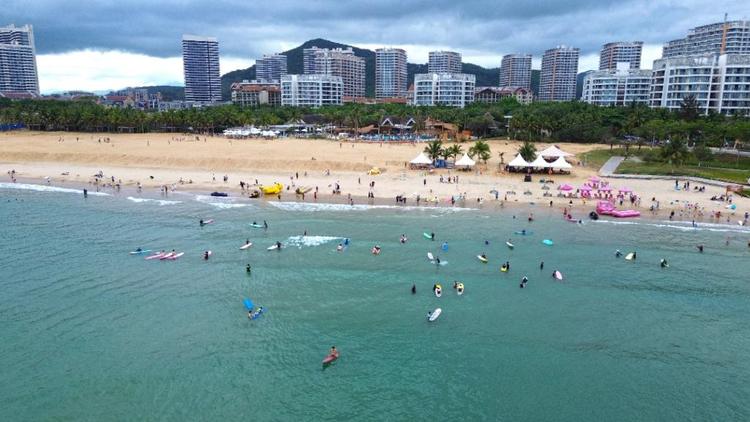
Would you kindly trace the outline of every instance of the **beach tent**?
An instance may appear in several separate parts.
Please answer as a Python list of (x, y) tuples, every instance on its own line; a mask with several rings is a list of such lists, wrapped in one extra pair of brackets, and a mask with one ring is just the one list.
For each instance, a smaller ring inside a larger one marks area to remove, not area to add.
[(512, 161), (508, 163), (508, 167), (522, 168), (526, 168), (530, 166), (528, 162), (519, 154), (512, 160)]
[(570, 185), (566, 183), (567, 184), (563, 184), (558, 187), (558, 190), (569, 191), (573, 190), (573, 186)]
[(593, 189), (590, 186), (584, 185), (579, 188), (580, 191), (590, 191)]
[(562, 170), (567, 169), (571, 169), (572, 165), (567, 162), (562, 156), (561, 156), (557, 158), (557, 160), (552, 163), (551, 166), (554, 169), (558, 169)]
[(412, 160), (411, 159), (410, 164), (417, 165), (430, 165), (432, 164), (432, 160), (431, 160), (422, 152), (420, 152), (419, 155)]
[(529, 164), (530, 167), (539, 168), (548, 168), (552, 167), (552, 165), (543, 159), (542, 155), (538, 155), (534, 161)]
[(556, 147), (557, 146), (552, 145), (540, 153), (539, 156), (547, 158), (555, 158), (572, 156), (573, 154), (568, 153), (563, 151)]
[(453, 164), (457, 167), (462, 167), (469, 168), (475, 165), (477, 163), (469, 157), (468, 154), (464, 153), (463, 157), (457, 161)]

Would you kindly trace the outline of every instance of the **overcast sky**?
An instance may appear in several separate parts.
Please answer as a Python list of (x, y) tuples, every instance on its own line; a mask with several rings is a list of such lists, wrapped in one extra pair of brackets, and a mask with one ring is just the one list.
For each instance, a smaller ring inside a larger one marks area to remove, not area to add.
[(101, 90), (138, 85), (173, 84), (182, 86), (181, 36), (185, 33), (218, 37), (220, 45), (222, 73), (249, 66), (262, 54), (288, 50), (311, 38), (323, 38), (364, 48), (394, 46), (406, 48), (410, 62), (425, 63), (430, 49), (450, 49), (463, 53), (464, 61), (488, 67), (498, 67), (503, 54), (517, 52), (534, 54), (534, 67), (538, 68), (542, 51), (562, 43), (582, 49), (579, 71), (594, 69), (598, 63), (598, 52), (604, 42), (644, 40), (643, 68), (649, 68), (653, 60), (660, 57), (662, 43), (685, 35), (691, 27), (722, 21), (725, 11), (731, 20), (750, 18), (750, 0), (680, 0), (566, 0), (380, 0), (362, 1), (320, 0), (268, 1), (236, 0), (120, 0), (116, 1), (2, 0), (0, 24), (34, 25), (41, 91), (45, 93), (76, 89)]

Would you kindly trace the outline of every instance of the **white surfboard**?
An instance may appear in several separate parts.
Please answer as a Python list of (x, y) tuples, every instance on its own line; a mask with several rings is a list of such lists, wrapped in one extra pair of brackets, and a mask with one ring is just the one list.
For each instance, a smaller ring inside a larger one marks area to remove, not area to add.
[(242, 245), (239, 249), (241, 250), (245, 250), (251, 247), (253, 244), (252, 242)]
[(428, 321), (432, 322), (436, 320), (440, 316), (442, 312), (441, 308), (437, 308), (432, 312), (430, 313), (428, 317)]
[(278, 245), (274, 244), (274, 245), (268, 247), (267, 250), (270, 251), (274, 250), (279, 249)]
[(632, 252), (630, 253), (628, 253), (625, 257), (626, 260), (633, 260), (634, 258), (634, 253)]
[(512, 242), (507, 242), (506, 240), (506, 245), (511, 249), (515, 248), (514, 247), (514, 244), (510, 243)]
[(462, 295), (464, 292), (464, 287), (463, 283), (459, 283), (456, 290), (458, 295)]
[(441, 297), (442, 295), (442, 289), (440, 288), (437, 289), (436, 288), (434, 292), (436, 296), (437, 297)]
[(486, 263), (488, 262), (488, 259), (481, 256), (482, 255), (477, 255), (477, 260), (478, 258), (481, 262)]
[(554, 274), (554, 278), (557, 280), (563, 280), (563, 276), (561, 272), (559, 271), (555, 271)]
[(431, 261), (434, 261), (435, 259), (432, 253), (430, 252), (428, 252), (427, 255), (427, 259)]

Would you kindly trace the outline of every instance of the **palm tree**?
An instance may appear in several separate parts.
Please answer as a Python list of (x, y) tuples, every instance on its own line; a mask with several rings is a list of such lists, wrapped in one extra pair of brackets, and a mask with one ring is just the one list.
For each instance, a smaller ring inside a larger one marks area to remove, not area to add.
[(457, 144), (453, 145), (444, 149), (444, 156), (447, 158), (445, 159), (452, 158), (455, 160), (457, 156), (463, 153), (463, 150), (461, 146)]
[(474, 158), (475, 156), (486, 164), (487, 160), (491, 159), (491, 154), (490, 147), (487, 143), (481, 140), (477, 140), (473, 146), (469, 149), (468, 154), (470, 157)]
[(536, 157), (536, 147), (532, 142), (526, 141), (518, 148), (518, 152), (522, 157), (522, 158), (528, 162), (533, 161)]
[(426, 148), (425, 146), (424, 151), (427, 155), (433, 162), (438, 159), (443, 155), (442, 141), (438, 140), (434, 140), (436, 141), (431, 141), (427, 143)]

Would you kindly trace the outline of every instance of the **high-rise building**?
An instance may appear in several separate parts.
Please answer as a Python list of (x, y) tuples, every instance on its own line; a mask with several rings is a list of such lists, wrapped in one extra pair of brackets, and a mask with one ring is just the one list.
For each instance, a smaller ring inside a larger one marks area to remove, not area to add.
[(462, 57), (460, 53), (451, 51), (434, 51), (429, 52), (428, 73), (462, 73)]
[(34, 95), (39, 95), (39, 87), (35, 53), (35, 47), (32, 25), (17, 27), (11, 25), (6, 27), (0, 27), (0, 92), (17, 93), (24, 93)]
[(351, 48), (343, 49), (338, 48), (334, 49), (328, 49), (314, 47), (303, 50), (303, 56), (304, 74), (312, 74), (337, 76), (342, 78), (344, 88), (343, 97), (357, 98), (365, 96), (365, 58), (357, 57)]
[(583, 81), (582, 102), (603, 106), (622, 106), (632, 104), (649, 104), (651, 77), (651, 70), (632, 69), (629, 62), (621, 62), (616, 70), (591, 71), (586, 74)]
[(414, 93), (413, 104), (419, 106), (433, 106), (438, 105), (464, 108), (468, 104), (474, 102), (476, 79), (475, 75), (459, 73), (428, 73), (426, 74), (416, 74), (414, 81)]
[(190, 35), (183, 35), (182, 42), (183, 63), (185, 83), (185, 100), (203, 103), (221, 102), (221, 85), (219, 61), (219, 50), (217, 38), (211, 37), (205, 37)]
[(724, 114), (747, 115), (750, 111), (750, 54), (723, 54), (708, 54), (688, 56), (663, 58), (654, 61), (651, 84), (650, 106), (679, 110), (684, 99), (690, 96), (694, 97), (701, 112), (706, 115), (709, 111)]
[(670, 41), (663, 46), (662, 58), (711, 54), (750, 54), (750, 20), (738, 20), (701, 26), (691, 29), (685, 38)]
[(256, 59), (256, 79), (259, 80), (274, 81), (279, 82), (282, 76), (287, 74), (287, 56), (280, 54), (275, 54), (271, 55), (265, 55), (260, 59)]
[(375, 77), (375, 94), (376, 98), (397, 98), (406, 96), (407, 86), (407, 55), (405, 50), (396, 48), (381, 48), (376, 50)]
[(540, 86), (538, 96), (540, 101), (569, 101), (575, 99), (576, 89), (576, 82), (579, 54), (579, 49), (565, 46), (560, 46), (545, 51), (542, 60), (542, 67), (540, 77)]
[(307, 74), (303, 75), (287, 74), (281, 78), (281, 105), (287, 106), (318, 107), (328, 105), (338, 105), (342, 104), (343, 84), (342, 77), (322, 74)]
[(499, 87), (521, 87), (530, 90), (531, 82), (531, 72), (532, 56), (529, 54), (509, 54), (502, 57)]
[(603, 45), (600, 54), (599, 71), (615, 71), (618, 67), (618, 63), (628, 62), (630, 69), (640, 69), (643, 42), (639, 41), (633, 42), (612, 42)]

